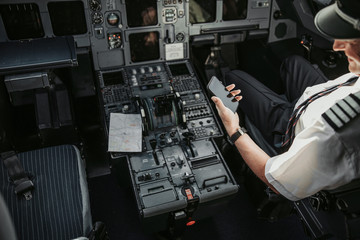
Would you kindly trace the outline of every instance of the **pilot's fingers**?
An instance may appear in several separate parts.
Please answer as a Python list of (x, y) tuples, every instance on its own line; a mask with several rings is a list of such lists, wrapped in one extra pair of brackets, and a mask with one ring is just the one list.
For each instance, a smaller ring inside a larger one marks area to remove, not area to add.
[(241, 90), (239, 89), (235, 90), (234, 90), (230, 92), (232, 96), (236, 96), (236, 95), (240, 94)]
[(243, 98), (240, 94), (239, 96), (235, 96), (236, 101), (239, 101)]
[(225, 87), (228, 91), (230, 91), (235, 88), (235, 84), (231, 84)]
[(215, 103), (216, 107), (218, 110), (219, 111), (224, 111), (226, 107), (225, 106), (223, 103), (220, 98), (214, 96), (210, 98), (212, 99), (211, 100)]

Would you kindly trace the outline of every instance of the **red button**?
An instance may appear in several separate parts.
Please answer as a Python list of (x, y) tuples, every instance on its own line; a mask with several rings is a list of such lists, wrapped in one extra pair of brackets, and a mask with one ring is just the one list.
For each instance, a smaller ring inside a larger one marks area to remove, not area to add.
[(186, 223), (187, 226), (191, 226), (195, 224), (195, 221), (193, 220), (190, 221)]

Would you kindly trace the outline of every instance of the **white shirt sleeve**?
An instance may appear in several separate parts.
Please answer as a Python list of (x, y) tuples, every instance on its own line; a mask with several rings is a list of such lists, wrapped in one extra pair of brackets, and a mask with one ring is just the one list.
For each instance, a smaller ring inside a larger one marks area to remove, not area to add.
[(334, 189), (351, 181), (356, 175), (351, 157), (342, 144), (337, 133), (332, 129), (330, 125), (322, 119), (314, 122), (312, 126), (306, 128), (297, 135), (288, 151), (284, 153), (271, 158), (268, 161), (265, 168), (265, 175), (270, 184), (285, 197), (291, 200), (296, 201), (314, 194), (323, 189)]

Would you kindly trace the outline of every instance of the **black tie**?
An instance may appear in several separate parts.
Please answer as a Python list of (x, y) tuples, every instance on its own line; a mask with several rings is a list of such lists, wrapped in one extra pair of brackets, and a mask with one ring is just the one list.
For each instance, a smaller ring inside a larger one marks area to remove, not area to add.
[(291, 145), (294, 139), (295, 135), (295, 128), (298, 121), (301, 115), (306, 109), (309, 104), (319, 98), (332, 92), (340, 87), (349, 85), (359, 78), (357, 76), (351, 78), (345, 82), (334, 86), (324, 90), (311, 96), (302, 103), (295, 109), (290, 118), (288, 123), (286, 132), (285, 133), (283, 142), (282, 146), (283, 150), (287, 150)]

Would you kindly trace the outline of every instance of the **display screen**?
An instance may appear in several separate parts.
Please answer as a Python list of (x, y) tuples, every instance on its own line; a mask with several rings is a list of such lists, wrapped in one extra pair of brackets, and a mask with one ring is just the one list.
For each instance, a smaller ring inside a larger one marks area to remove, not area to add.
[(246, 19), (247, 15), (247, 8), (248, 0), (223, 0), (223, 20), (227, 21), (234, 20)]
[(190, 0), (189, 3), (189, 14), (190, 12), (189, 20), (191, 24), (201, 23), (214, 22), (216, 18), (216, 0)]
[(40, 38), (44, 36), (44, 32), (38, 6), (33, 3), (28, 4), (14, 4), (0, 5), (0, 12), (6, 31), (7, 35), (10, 40), (17, 40), (35, 38)]
[(124, 84), (124, 80), (123, 77), (122, 72), (110, 72), (108, 73), (104, 73), (102, 74), (104, 83), (104, 86), (107, 86), (120, 84)]
[(156, 25), (158, 24), (157, 7), (157, 0), (127, 0), (125, 1), (126, 5), (127, 17), (128, 26), (130, 27), (151, 26)]
[(87, 28), (84, 10), (84, 6), (82, 1), (65, 1), (63, 2), (52, 2), (48, 3), (49, 14), (54, 34), (57, 36), (75, 35), (87, 33)]
[(177, 64), (169, 65), (169, 66), (172, 76), (176, 77), (177, 76), (184, 75), (188, 75), (190, 74), (188, 69), (185, 63), (180, 63), (182, 64)]
[(130, 48), (131, 54), (131, 59), (133, 62), (137, 62), (154, 60), (159, 59), (160, 55), (159, 48), (159, 32), (154, 31), (156, 32), (152, 32), (134, 33), (129, 35)]

